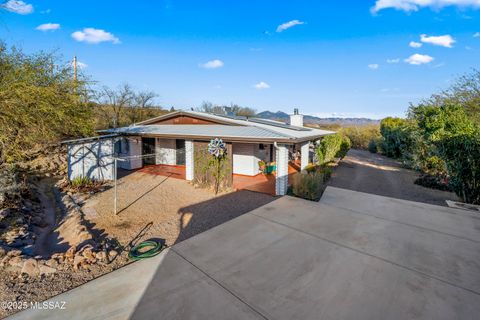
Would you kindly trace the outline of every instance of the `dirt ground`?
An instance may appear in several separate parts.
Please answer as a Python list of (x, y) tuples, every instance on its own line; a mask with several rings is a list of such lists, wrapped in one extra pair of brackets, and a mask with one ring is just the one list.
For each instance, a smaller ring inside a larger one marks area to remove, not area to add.
[(157, 238), (164, 239), (167, 245), (172, 245), (270, 202), (276, 198), (266, 194), (247, 191), (240, 191), (220, 194), (215, 196), (212, 191), (194, 188), (188, 181), (145, 173), (136, 171), (120, 179), (117, 187), (118, 203), (118, 215), (113, 214), (113, 188), (98, 194), (86, 201), (82, 208), (87, 218), (93, 225), (93, 229), (115, 238), (124, 246), (132, 242), (136, 242), (150, 238)]
[(427, 203), (432, 204), (446, 206), (445, 200), (458, 200), (457, 196), (451, 192), (432, 189), (414, 184), (419, 175), (417, 172), (403, 168), (401, 163), (378, 154), (374, 154), (367, 151), (352, 149), (340, 163), (338, 167), (334, 172), (330, 181), (329, 185), (336, 187), (401, 199)]

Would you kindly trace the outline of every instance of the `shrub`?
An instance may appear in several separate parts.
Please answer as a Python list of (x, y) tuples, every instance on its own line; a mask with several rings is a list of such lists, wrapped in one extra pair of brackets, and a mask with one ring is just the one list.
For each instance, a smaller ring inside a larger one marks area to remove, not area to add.
[(340, 157), (344, 156), (345, 148), (347, 152), (349, 148), (349, 142), (345, 141), (347, 140), (339, 134), (333, 134), (324, 137), (321, 141), (319, 146), (317, 147), (316, 151), (318, 162), (318, 164), (322, 165), (331, 161), (336, 157)]
[(340, 146), (340, 148), (335, 156), (341, 159), (343, 159), (351, 148), (351, 142), (349, 138), (345, 136), (343, 136), (342, 139)]
[(389, 157), (398, 158), (402, 157), (407, 150), (411, 143), (409, 125), (406, 119), (387, 117), (381, 121), (380, 127), (380, 131), (382, 136), (381, 145), (382, 152)]
[(292, 190), (293, 195), (302, 198), (309, 200), (318, 201), (320, 198), (326, 186), (326, 183), (330, 177), (331, 171), (329, 170), (317, 170), (317, 171), (305, 174), (299, 174), (295, 175), (293, 179)]
[(457, 195), (461, 197), (466, 203), (480, 204), (480, 129), (477, 129), (475, 133), (469, 134), (465, 134), (444, 138), (439, 144), (440, 157), (445, 161), (450, 179), (450, 185)]
[(376, 139), (371, 139), (368, 145), (368, 150), (372, 153), (376, 153), (378, 152), (378, 148), (377, 141)]
[(379, 125), (375, 124), (370, 125), (356, 126), (346, 127), (342, 128), (339, 133), (349, 138), (351, 142), (351, 147), (355, 149), (360, 149), (367, 150), (369, 142), (373, 139), (376, 139), (380, 137)]

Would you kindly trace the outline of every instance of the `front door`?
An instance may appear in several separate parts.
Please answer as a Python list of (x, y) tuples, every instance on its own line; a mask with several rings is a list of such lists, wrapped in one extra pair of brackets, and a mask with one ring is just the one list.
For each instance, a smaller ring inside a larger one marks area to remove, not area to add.
[(155, 150), (155, 138), (142, 138), (142, 148), (143, 162), (143, 166), (148, 165), (153, 165), (156, 163)]
[(185, 165), (185, 140), (181, 140), (177, 139), (176, 142), (176, 165)]

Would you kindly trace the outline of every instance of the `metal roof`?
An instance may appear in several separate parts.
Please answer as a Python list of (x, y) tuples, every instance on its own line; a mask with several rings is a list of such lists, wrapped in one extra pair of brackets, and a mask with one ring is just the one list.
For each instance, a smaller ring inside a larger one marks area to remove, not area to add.
[(171, 135), (188, 136), (221, 137), (244, 138), (290, 138), (289, 136), (266, 129), (257, 127), (247, 126), (214, 125), (213, 125), (138, 125), (136, 126), (124, 127), (106, 130), (106, 132), (126, 134), (132, 134)]
[[(281, 122), (257, 118), (239, 117), (232, 117), (195, 111), (178, 111), (144, 121), (134, 126), (105, 130), (102, 132), (143, 135), (172, 136), (179, 136), (202, 137), (210, 138), (214, 137), (231, 138), (241, 138), (257, 140), (267, 139), (271, 140), (299, 142), (318, 138), (335, 132), (305, 127), (292, 126)], [(185, 115), (213, 121), (222, 124), (208, 125), (157, 125), (148, 123), (154, 123), (160, 120), (167, 119), (179, 115)]]

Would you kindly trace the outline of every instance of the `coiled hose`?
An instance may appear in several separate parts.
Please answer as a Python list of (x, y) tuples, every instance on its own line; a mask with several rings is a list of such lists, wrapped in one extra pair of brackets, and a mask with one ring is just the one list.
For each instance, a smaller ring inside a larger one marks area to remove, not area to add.
[[(129, 258), (133, 260), (138, 260), (152, 257), (160, 253), (165, 247), (163, 244), (158, 241), (151, 240), (147, 240), (142, 242), (131, 249), (128, 255)], [(147, 250), (143, 250), (146, 248), (151, 248)]]

